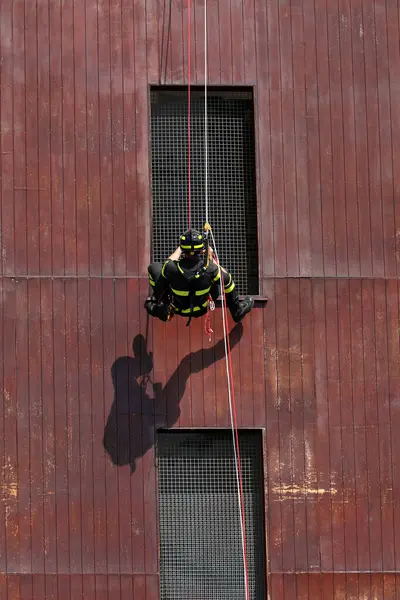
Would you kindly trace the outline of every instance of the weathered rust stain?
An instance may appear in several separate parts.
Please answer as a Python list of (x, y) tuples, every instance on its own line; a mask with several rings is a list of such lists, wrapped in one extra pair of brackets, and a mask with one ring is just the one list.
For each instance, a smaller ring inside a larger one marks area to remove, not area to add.
[[(312, 487), (305, 485), (285, 484), (281, 484), (281, 485), (273, 487), (272, 491), (275, 493), (283, 496), (302, 497), (306, 496), (313, 495), (321, 496), (325, 494), (334, 495), (338, 492), (336, 488), (328, 488), (330, 489)], [(281, 500), (287, 499), (285, 497)]]
[(8, 532), (12, 535), (18, 535), (18, 522), (14, 519), (10, 518), (18, 503), (18, 484), (16, 480), (16, 473), (10, 457), (7, 457), (3, 468), (3, 482), (0, 488), (0, 500), (4, 505), (5, 524)]
[(3, 484), (1, 490), (1, 496), (3, 501), (5, 502), (9, 500), (10, 499), (19, 497), (18, 496), (18, 485), (16, 482), (12, 482), (14, 483)]

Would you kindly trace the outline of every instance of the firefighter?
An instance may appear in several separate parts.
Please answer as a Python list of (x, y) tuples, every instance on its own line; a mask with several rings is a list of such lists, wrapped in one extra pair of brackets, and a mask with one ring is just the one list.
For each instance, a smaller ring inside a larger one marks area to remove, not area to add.
[(145, 301), (145, 307), (149, 315), (168, 322), (175, 314), (188, 318), (188, 322), (207, 313), (208, 302), (210, 298), (214, 301), (218, 298), (220, 290), (220, 274), (223, 278), (223, 284), (227, 305), (234, 321), (238, 323), (250, 312), (254, 304), (254, 300), (250, 297), (240, 300), (232, 276), (224, 269), (219, 267), (213, 259), (213, 253), (206, 243), (206, 236), (191, 228), (181, 236), (179, 246), (163, 265), (159, 263), (152, 263), (148, 268), (149, 281), (152, 288), (152, 295)]

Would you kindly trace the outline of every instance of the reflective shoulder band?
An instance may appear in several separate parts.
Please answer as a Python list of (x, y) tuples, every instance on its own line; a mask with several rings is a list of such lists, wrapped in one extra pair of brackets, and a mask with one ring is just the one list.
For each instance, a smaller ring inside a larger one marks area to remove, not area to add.
[(165, 279), (165, 269), (167, 265), (170, 261), (168, 259), (164, 264), (162, 268), (161, 274)]
[(225, 293), (229, 293), (232, 292), (235, 287), (235, 284), (231, 276), (228, 285), (225, 289)]

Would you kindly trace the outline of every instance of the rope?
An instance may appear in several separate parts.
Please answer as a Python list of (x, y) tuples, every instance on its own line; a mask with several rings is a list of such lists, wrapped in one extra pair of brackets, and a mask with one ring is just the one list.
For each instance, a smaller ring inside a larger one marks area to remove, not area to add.
[(211, 342), (212, 338), (213, 329), (211, 327), (211, 322), (210, 317), (208, 309), (207, 311), (204, 322), (204, 331), (205, 333), (208, 337), (209, 342)]
[(205, 80), (204, 85), (204, 97), (205, 101), (204, 106), (204, 136), (205, 158), (205, 222), (208, 223), (208, 87), (208, 61), (207, 38), (207, 0), (204, 0), (204, 76)]
[(191, 58), (190, 54), (191, 46), (191, 0), (188, 0), (187, 18), (188, 32), (188, 62), (187, 60), (188, 66), (188, 229), (192, 228), (191, 227)]
[[(215, 256), (219, 271), (220, 281), (220, 288), (222, 303), (222, 313), (226, 372), (228, 388), (228, 395), (234, 458), (240, 518), (240, 524), (244, 571), (244, 580), (245, 600), (250, 600), (248, 573), (247, 548), (244, 505), (243, 481), (242, 477), (236, 408), (232, 372), (233, 374), (230, 343), (227, 328), (227, 309), (226, 305), (224, 281), (214, 237), (212, 230), (208, 223), (208, 113), (207, 109), (208, 101), (207, 95), (208, 75), (207, 32), (207, 0), (204, 0), (204, 50), (205, 54), (204, 61), (204, 73), (205, 81), (204, 88), (205, 102), (204, 109), (205, 113), (204, 132), (205, 158), (205, 217), (207, 235), (211, 236)], [(191, 167), (190, 162), (191, 140), (190, 136), (191, 128), (190, 110), (191, 106), (190, 89), (190, 49), (191, 43), (190, 0), (188, 0), (188, 216), (189, 230), (191, 225)], [(205, 331), (210, 336), (212, 332), (208, 312), (205, 323)]]
[(240, 517), (242, 547), (244, 571), (244, 577), (245, 599), (250, 600), (248, 573), (247, 544), (245, 524), (244, 501), (243, 484), (240, 455), (237, 421), (237, 417), (232, 372), (233, 372), (229, 337), (227, 333), (227, 312), (223, 274), (220, 266), (218, 254), (212, 229), (210, 229), (210, 233), (212, 241), (217, 264), (219, 269), (222, 310), (226, 371), (228, 387), (228, 395), (232, 435), (235, 466)]

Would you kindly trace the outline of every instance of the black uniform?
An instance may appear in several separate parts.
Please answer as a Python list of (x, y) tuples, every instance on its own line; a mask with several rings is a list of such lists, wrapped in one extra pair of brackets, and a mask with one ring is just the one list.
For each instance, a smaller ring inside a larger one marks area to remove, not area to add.
[[(183, 258), (178, 261), (167, 260), (162, 267), (159, 263), (153, 263), (148, 269), (150, 283), (153, 287), (153, 294), (156, 302), (165, 302), (169, 295), (174, 312), (183, 316), (198, 317), (206, 314), (209, 295), (214, 301), (220, 294), (220, 272), (218, 266), (211, 261), (206, 265), (202, 256), (198, 256), (193, 259)], [(230, 294), (234, 289), (235, 285), (230, 274), (221, 271), (224, 281), (225, 294)]]
[(254, 303), (252, 298), (240, 300), (231, 275), (217, 266), (212, 260), (208, 260), (207, 250), (204, 254), (204, 237), (195, 230), (190, 230), (180, 237), (180, 246), (184, 253), (179, 260), (168, 259), (164, 264), (158, 263), (152, 263), (148, 268), (149, 281), (154, 294), (146, 300), (145, 307), (149, 314), (164, 321), (170, 320), (174, 313), (192, 319), (206, 314), (209, 297), (216, 300), (220, 293), (221, 287), (221, 276), (223, 280), (223, 287), (226, 297), (227, 305), (235, 322), (239, 322), (251, 309)]

